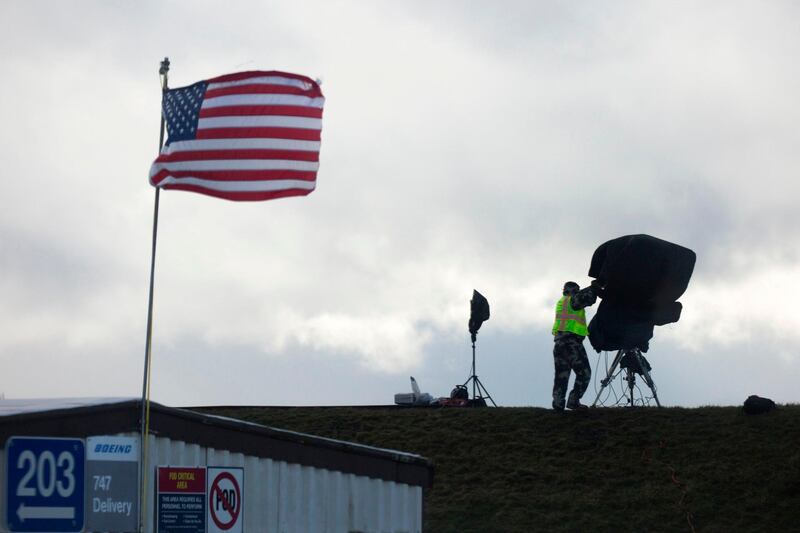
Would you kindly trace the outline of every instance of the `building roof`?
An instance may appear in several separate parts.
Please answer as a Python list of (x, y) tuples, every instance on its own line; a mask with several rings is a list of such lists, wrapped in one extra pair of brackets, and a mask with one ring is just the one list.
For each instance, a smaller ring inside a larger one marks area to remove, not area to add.
[(62, 409), (118, 403), (137, 400), (132, 397), (110, 397), (108, 398), (45, 398), (23, 399), (0, 399), (0, 417), (29, 413), (38, 412), (50, 411)]
[[(260, 457), (425, 487), (432, 486), (433, 466), (429, 460), (419, 455), (369, 446), (280, 429), (235, 419), (165, 406), (151, 401), (150, 406), (150, 434), (161, 437), (252, 456)], [(68, 398), (62, 399), (0, 400), (0, 442), (4, 446), (7, 439), (12, 436), (88, 437), (94, 435), (108, 435), (140, 432), (141, 400), (137, 398)]]

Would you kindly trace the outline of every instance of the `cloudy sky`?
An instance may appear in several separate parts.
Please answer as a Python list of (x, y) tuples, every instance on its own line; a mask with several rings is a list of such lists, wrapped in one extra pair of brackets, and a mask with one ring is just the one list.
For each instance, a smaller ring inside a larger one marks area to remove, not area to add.
[[(171, 87), (241, 70), (285, 70), (320, 79), (326, 98), (319, 182), (312, 196), (267, 202), (237, 203), (171, 190), (161, 195), (155, 286), (152, 399), (169, 405), (232, 404), (295, 405), (392, 403), (394, 393), (408, 391), (410, 374), (433, 396), (443, 396), (469, 376), (472, 355), (467, 326), (472, 289), (487, 295), (493, 314), (477, 336), (477, 373), (497, 403), (509, 406), (549, 406), (553, 374), (551, 324), (563, 281), (587, 282), (590, 257), (599, 244), (621, 235), (646, 233), (692, 248), (698, 258), (680, 322), (657, 329), (648, 354), (662, 404), (687, 406), (740, 404), (751, 393), (784, 402), (800, 402), (800, 315), (793, 305), (800, 300), (800, 189), (799, 8), (796, 2), (429, 2), (204, 2), (5, 2), (0, 3), (0, 162), (0, 393), (7, 398), (141, 395), (154, 193), (146, 179), (157, 150), (160, 103), (158, 62), (169, 55)], [(605, 355), (588, 350), (594, 374), (604, 373)]]

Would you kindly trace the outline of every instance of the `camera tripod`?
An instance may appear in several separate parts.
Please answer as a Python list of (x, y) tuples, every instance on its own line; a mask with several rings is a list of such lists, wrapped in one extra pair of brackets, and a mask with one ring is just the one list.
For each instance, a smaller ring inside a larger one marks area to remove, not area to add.
[(488, 391), (483, 385), (476, 374), (475, 355), (475, 343), (476, 339), (473, 333), (472, 340), (472, 361), (471, 374), (465, 382), (463, 386), (465, 387), (472, 381), (472, 396), (471, 405), (486, 405), (486, 399), (489, 399), (495, 408), (497, 405), (491, 397)]
[[(661, 407), (657, 394), (655, 384), (650, 374), (650, 366), (639, 348), (633, 348), (631, 349), (622, 349), (618, 351), (609, 369), (605, 378), (601, 380), (601, 387), (598, 392), (592, 407), (596, 406), (604, 390), (613, 380), (619, 374), (625, 373), (623, 378), (628, 384), (628, 392), (627, 398), (630, 407), (633, 407), (635, 402), (634, 394), (636, 381), (636, 374), (641, 375), (644, 381), (651, 391), (654, 399), (658, 407)], [(615, 373), (618, 366), (620, 367), (619, 372)]]

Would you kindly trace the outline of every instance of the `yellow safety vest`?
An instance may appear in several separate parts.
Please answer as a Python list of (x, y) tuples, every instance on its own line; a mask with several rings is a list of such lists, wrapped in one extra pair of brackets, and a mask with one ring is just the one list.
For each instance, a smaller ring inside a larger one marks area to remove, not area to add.
[(588, 335), (587, 323), (586, 322), (585, 309), (575, 310), (570, 305), (571, 297), (567, 296), (560, 298), (556, 306), (555, 322), (552, 329), (553, 336), (559, 331), (570, 332), (584, 337)]

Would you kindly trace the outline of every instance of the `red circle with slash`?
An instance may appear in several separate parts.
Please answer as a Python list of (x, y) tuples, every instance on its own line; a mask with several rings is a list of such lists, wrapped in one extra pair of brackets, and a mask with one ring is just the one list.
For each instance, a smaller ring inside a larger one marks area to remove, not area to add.
[[(242, 505), (240, 488), (234, 476), (229, 472), (221, 472), (214, 480), (211, 486), (209, 497), (210, 499), (209, 504), (211, 513), (211, 517), (215, 524), (222, 530), (229, 530), (235, 525), (240, 513)], [(231, 504), (224, 494), (220, 484), (224, 480), (230, 481), (235, 493), (235, 506)], [(216, 505), (211, 504), (216, 496), (221, 501), (223, 509), (231, 517), (225, 521), (224, 513), (220, 512), (221, 517), (217, 515)]]

